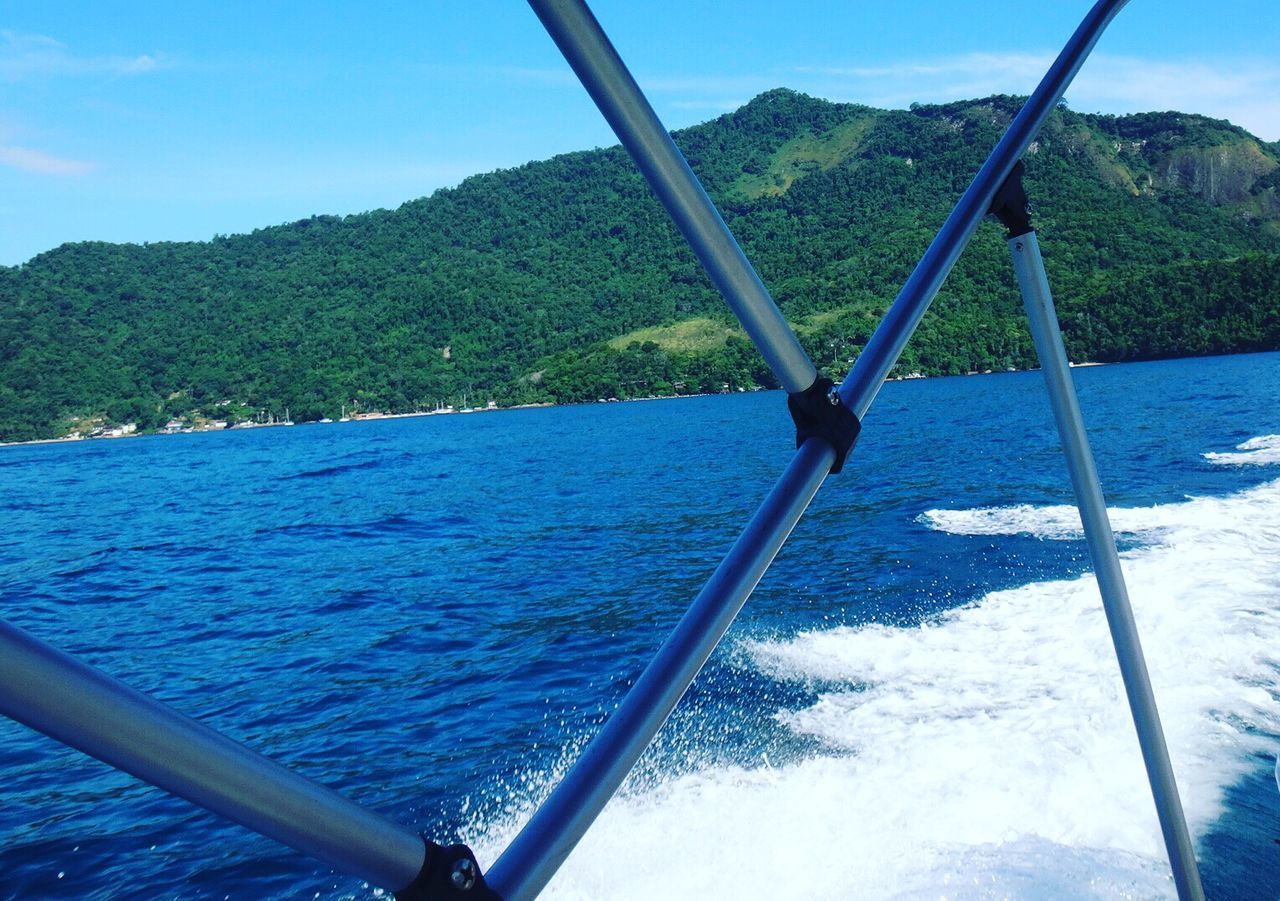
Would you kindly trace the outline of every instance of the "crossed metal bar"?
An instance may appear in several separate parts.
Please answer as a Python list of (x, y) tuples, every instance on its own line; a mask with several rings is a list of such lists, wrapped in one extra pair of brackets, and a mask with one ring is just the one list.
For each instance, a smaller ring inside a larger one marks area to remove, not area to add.
[[(483, 877), (466, 849), (445, 849), (283, 768), (15, 628), (0, 622), (0, 711), (86, 753), (355, 875), (414, 897), (488, 895), (515, 901), (532, 898), (541, 891), (604, 807), (701, 669), (817, 492), (837, 459), (836, 448), (819, 436), (805, 440), (729, 552), (618, 708), (544, 804)], [(583, 0), (529, 0), (530, 4), (619, 137), (782, 385), (793, 397), (812, 388), (819, 375), (759, 278)], [(1102, 496), (1071, 382), (1034, 232), (1010, 237), (1010, 247), (1059, 428), (1179, 895), (1185, 900), (1204, 897)], [(1098, 0), (953, 209), (831, 401), (862, 419), (916, 327), (1011, 172), (1105, 29), (1128, 0)]]

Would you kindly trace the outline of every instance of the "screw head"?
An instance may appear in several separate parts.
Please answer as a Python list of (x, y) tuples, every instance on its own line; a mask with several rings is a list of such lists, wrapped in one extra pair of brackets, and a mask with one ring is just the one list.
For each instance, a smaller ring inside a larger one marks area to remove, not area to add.
[(463, 858), (456, 861), (453, 865), (450, 876), (452, 884), (461, 891), (469, 891), (475, 886), (477, 879), (477, 868), (473, 861), (468, 858)]

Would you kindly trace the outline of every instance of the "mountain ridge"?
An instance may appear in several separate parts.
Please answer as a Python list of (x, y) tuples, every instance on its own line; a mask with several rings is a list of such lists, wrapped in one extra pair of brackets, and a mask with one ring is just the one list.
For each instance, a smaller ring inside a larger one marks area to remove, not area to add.
[[(402, 412), (462, 398), (492, 397), (500, 404), (570, 401), (774, 385), (621, 147), (575, 152), (477, 176), (396, 208), (341, 217), (322, 215), (207, 242), (62, 245), (0, 275), (0, 440), (52, 437), (100, 420), (157, 427), (170, 417), (247, 418), (266, 412), (307, 420), (355, 409)], [(1230, 123), (1174, 112), (1117, 117), (1077, 113), (1056, 109), (1027, 157), (1027, 177), (1069, 348), (1076, 359), (1125, 359), (1280, 347), (1272, 310), (1280, 308), (1280, 152)], [(896, 111), (833, 103), (777, 88), (726, 115), (677, 133), (675, 138), (817, 362), (838, 376), (846, 367), (1022, 100), (1001, 96)], [(1032, 359), (998, 229), (982, 228), (901, 362), (900, 371), (939, 373), (1026, 367)], [(1209, 339), (1190, 321), (1185, 334), (1147, 341), (1118, 288), (1155, 302), (1138, 274), (1167, 287), (1188, 317), (1210, 317)], [(712, 343), (686, 347), (644, 332), (698, 320), (711, 322)], [(1231, 302), (1237, 282), (1261, 294)]]

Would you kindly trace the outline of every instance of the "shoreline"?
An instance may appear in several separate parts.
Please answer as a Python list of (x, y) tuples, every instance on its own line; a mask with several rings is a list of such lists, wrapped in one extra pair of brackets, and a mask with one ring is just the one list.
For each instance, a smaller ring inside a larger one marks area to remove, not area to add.
[[(344, 420), (289, 422), (257, 423), (247, 422), (231, 426), (199, 428), (194, 427), (175, 430), (135, 431), (123, 434), (90, 436), (79, 435), (8, 442), (0, 442), (0, 448), (127, 439), (143, 437), (166, 437), (188, 434), (202, 434), (255, 429), (326, 425), (450, 415), (469, 415), (483, 413), (498, 413), (506, 411), (593, 405), (598, 404), (642, 402), (697, 397), (714, 396), (707, 393), (651, 396), (624, 399), (614, 398), (559, 404), (552, 402), (527, 403), (503, 407), (482, 407), (458, 410), (452, 409), (402, 413), (376, 412), (357, 415)], [(770, 389), (750, 389), (754, 391)]]
[[(148, 437), (212, 433), (237, 430), (325, 425), (344, 423), (414, 418), (447, 415), (467, 415), (479, 413), (496, 413), (505, 411), (618, 403), (633, 403), (776, 390), (756, 387), (732, 392), (709, 392), (628, 398), (624, 399), (615, 397), (559, 404), (552, 402), (527, 403), (503, 407), (481, 407), (461, 410), (449, 409), (403, 413), (375, 412), (356, 415), (344, 420), (289, 422), (255, 423), (249, 422), (215, 428), (191, 428), (94, 436), (79, 435), (0, 443), (0, 448)], [(990, 375), (1001, 375), (1010, 372), (1034, 372), (1038, 369), (1022, 370), (978, 371), (942, 376), (928, 376), (913, 372), (906, 375), (889, 378), (885, 382), (896, 382)], [(1071, 368), (1097, 367), (1111, 364), (1087, 361), (1069, 364)]]

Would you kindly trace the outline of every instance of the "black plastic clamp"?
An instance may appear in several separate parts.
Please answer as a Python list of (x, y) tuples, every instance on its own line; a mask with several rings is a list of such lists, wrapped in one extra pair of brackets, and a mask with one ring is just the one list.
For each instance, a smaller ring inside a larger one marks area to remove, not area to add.
[(1022, 183), (1022, 177), (1025, 167), (1020, 159), (1015, 164), (1009, 175), (994, 196), (988, 213), (995, 216), (1007, 229), (1007, 240), (1035, 231), (1030, 221), (1030, 203)]
[(818, 437), (828, 442), (836, 450), (836, 459), (830, 470), (831, 475), (840, 472), (846, 457), (856, 441), (861, 429), (861, 423), (852, 410), (842, 403), (831, 379), (820, 375), (808, 389), (788, 395), (788, 408), (796, 428), (796, 445), (797, 449), (809, 438)]
[(426, 855), (422, 869), (410, 885), (394, 892), (397, 901), (440, 901), (444, 899), (458, 899), (462, 901), (499, 901), (498, 896), (486, 885), (478, 863), (472, 851), (465, 845), (459, 844), (443, 847), (424, 838)]

